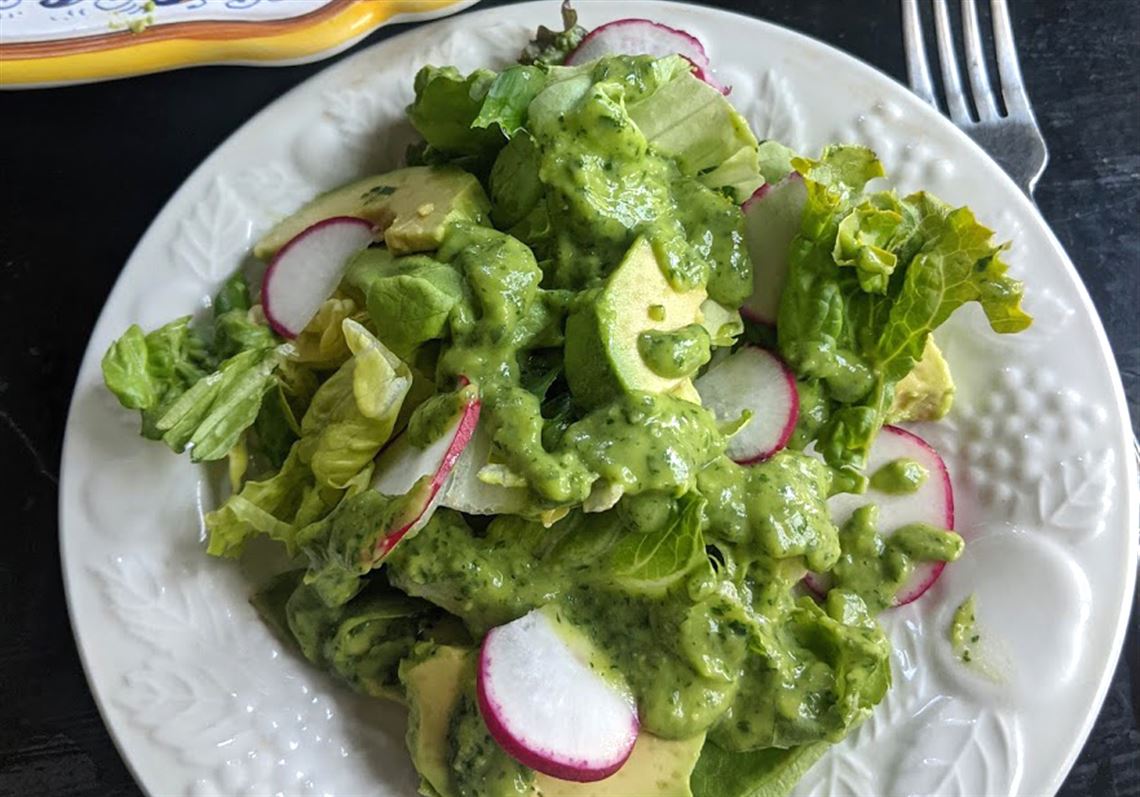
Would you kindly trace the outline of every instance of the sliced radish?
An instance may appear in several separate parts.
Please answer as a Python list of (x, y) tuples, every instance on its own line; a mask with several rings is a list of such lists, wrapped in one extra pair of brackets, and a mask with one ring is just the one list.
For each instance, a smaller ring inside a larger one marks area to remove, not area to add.
[(751, 412), (751, 419), (729, 439), (726, 454), (737, 463), (750, 464), (768, 458), (785, 446), (793, 431), (798, 418), (799, 400), (794, 374), (784, 361), (770, 351), (750, 345), (741, 348), (721, 361), (694, 382), (703, 406), (710, 410), (720, 423), (730, 423), (739, 419), (744, 411)]
[[(916, 460), (930, 474), (915, 492), (899, 494), (886, 493), (869, 487), (867, 492), (861, 495), (844, 493), (833, 496), (828, 502), (833, 521), (839, 528), (845, 524), (857, 508), (873, 502), (879, 507), (878, 526), (886, 537), (903, 526), (915, 523), (923, 523), (950, 530), (954, 530), (954, 502), (952, 486), (948, 471), (940, 455), (924, 440), (913, 433), (899, 427), (884, 426), (875, 440), (869, 453), (866, 472), (870, 476), (883, 466), (900, 458)], [(914, 601), (935, 583), (945, 567), (945, 562), (918, 562), (909, 581), (897, 592), (893, 605), (900, 606)], [(809, 573), (804, 577), (807, 586), (822, 597), (830, 587), (830, 579), (825, 575)]]
[(470, 399), (462, 405), (454, 420), (443, 435), (424, 449), (415, 448), (408, 441), (405, 433), (387, 446), (377, 460), (373, 489), (387, 496), (405, 496), (406, 504), (389, 523), (389, 527), (379, 537), (374, 553), (374, 562), (380, 562), (406, 535), (413, 534), (426, 524), (440, 502), (440, 498), (456, 463), (470, 442), (477, 426), (481, 404), (473, 391)]
[(323, 220), (303, 230), (280, 249), (267, 268), (262, 285), (262, 301), (265, 314), (272, 328), (286, 338), (294, 338), (305, 328), (324, 302), (332, 295), (340, 281), (349, 257), (368, 246), (373, 239), (374, 230), (370, 221), (344, 216)]
[(533, 502), (526, 487), (510, 487), (486, 483), (478, 477), (479, 470), (489, 463), (492, 442), (490, 432), (486, 424), (476, 426), (470, 442), (454, 466), (451, 479), (441, 497), (440, 505), (469, 514), (482, 515), (519, 514), (526, 510)]
[(482, 645), (478, 666), (477, 693), (480, 711), (493, 738), (510, 755), (531, 769), (563, 780), (589, 782), (603, 779), (618, 771), (630, 755), (640, 728), (635, 702), (629, 690), (602, 677), (591, 661), (593, 654), (588, 641), (549, 608), (535, 610), (517, 620), (489, 631)]
[(753, 292), (740, 311), (752, 320), (773, 325), (776, 321), (781, 292), (787, 276), (789, 249), (800, 228), (807, 197), (806, 186), (800, 173), (793, 172), (778, 183), (761, 185), (743, 205), (745, 241), (753, 267)]
[(578, 65), (609, 55), (646, 55), (662, 57), (678, 53), (693, 65), (695, 76), (725, 93), (729, 93), (711, 75), (710, 60), (701, 41), (689, 33), (647, 19), (629, 18), (610, 22), (598, 27), (585, 36), (576, 49), (567, 56), (564, 63), (568, 66)]

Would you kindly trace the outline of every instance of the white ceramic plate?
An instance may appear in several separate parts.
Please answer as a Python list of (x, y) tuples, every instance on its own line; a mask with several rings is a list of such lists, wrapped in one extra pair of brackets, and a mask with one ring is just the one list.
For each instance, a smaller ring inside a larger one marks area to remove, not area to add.
[[(958, 493), (960, 531), (969, 541), (966, 555), (922, 601), (884, 616), (895, 643), (895, 686), (870, 721), (828, 755), (799, 785), (800, 794), (1045, 794), (1055, 791), (1079, 751), (1104, 696), (1122, 641), (1137, 559), (1137, 496), (1123, 392), (1101, 325), (1071, 264), (1031, 204), (977, 146), (901, 86), (837, 50), (770, 24), (696, 6), (614, 3), (583, 5), (585, 26), (624, 16), (649, 16), (699, 35), (759, 137), (776, 137), (810, 154), (829, 141), (856, 141), (875, 147), (901, 190), (925, 186), (953, 203), (967, 203), (1013, 245), (1011, 267), (1027, 284), (1026, 304), (1037, 320), (1028, 333), (1002, 338), (990, 333), (978, 312), (961, 312), (939, 335), (961, 388), (955, 410), (944, 424), (922, 430), (947, 456)], [(247, 603), (250, 574), (204, 555), (199, 515), (214, 501), (206, 473), (137, 436), (137, 415), (122, 410), (100, 384), (99, 359), (111, 340), (134, 321), (147, 328), (199, 308), (267, 226), (317, 192), (361, 174), (396, 165), (411, 135), (402, 115), (420, 64), (501, 65), (511, 60), (537, 24), (558, 21), (555, 1), (494, 9), (419, 28), (338, 63), (286, 95), (246, 124), (201, 165), (164, 208), (133, 253), (96, 327), (77, 382), (64, 449), (61, 507), (64, 571), (78, 643), (105, 720), (142, 786), (153, 794), (413, 794), (415, 779), (403, 745), (403, 712), (344, 690), (277, 644)], [(946, 638), (949, 614), (971, 591), (979, 595), (979, 619), (1009, 665), (1007, 682), (997, 687), (954, 664)]]

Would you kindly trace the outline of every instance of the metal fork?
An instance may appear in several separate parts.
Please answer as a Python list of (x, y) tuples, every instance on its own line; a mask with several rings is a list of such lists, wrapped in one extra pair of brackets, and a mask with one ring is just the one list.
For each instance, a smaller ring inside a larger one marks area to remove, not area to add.
[[(1007, 0), (991, 0), (990, 5), (1000, 92), (1005, 111), (1003, 115), (991, 84), (984, 55), (981, 29), (975, 0), (961, 0), (962, 27), (966, 67), (975, 114), (971, 113), (970, 101), (960, 75), (947, 0), (924, 0), (933, 6), (935, 31), (947, 113), (953, 122), (985, 150), (1030, 197), (1047, 162), (1048, 152), (1025, 91), (1014, 42)], [(920, 0), (902, 0), (903, 28), (909, 81), (912, 91), (935, 108), (939, 109), (926, 56), (919, 4)]]

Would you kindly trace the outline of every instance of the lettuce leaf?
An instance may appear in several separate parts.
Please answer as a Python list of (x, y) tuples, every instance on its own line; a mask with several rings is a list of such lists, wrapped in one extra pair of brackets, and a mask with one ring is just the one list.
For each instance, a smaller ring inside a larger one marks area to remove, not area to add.
[[(219, 556), (237, 556), (251, 537), (261, 533), (286, 544), (291, 553), (296, 553), (303, 530), (325, 519), (343, 501), (366, 491), (371, 481), (373, 459), (390, 436), (411, 381), (411, 371), (362, 326), (349, 318), (343, 322), (343, 333), (353, 357), (317, 388), (299, 425), (300, 439), (293, 443), (279, 471), (265, 480), (249, 482), (205, 518), (209, 536), (208, 553)], [(306, 390), (305, 377), (289, 376), (295, 367), (284, 366), (282, 386), (292, 384), (292, 391)], [(293, 407), (285, 396), (290, 416)]]
[[(694, 76), (682, 58), (673, 57), (685, 67), (673, 73), (654, 90), (627, 104), (629, 116), (640, 129), (652, 147), (662, 154), (675, 158), (683, 173), (690, 175), (705, 174), (705, 181), (717, 173), (713, 170), (730, 161), (732, 168), (724, 170), (725, 178), (707, 184), (713, 189), (733, 184), (736, 201), (743, 202), (762, 182), (757, 157), (758, 143), (748, 124), (721, 92)], [(674, 59), (660, 59), (668, 63)]]
[(555, 31), (540, 25), (534, 39), (527, 44), (520, 55), (519, 61), (523, 64), (535, 64), (558, 65), (578, 46), (587, 33), (586, 29), (577, 24), (577, 13), (571, 6), (570, 0), (564, 0), (561, 7), (563, 31)]
[(655, 530), (645, 533), (626, 533), (610, 553), (608, 563), (612, 575), (622, 586), (635, 591), (653, 594), (660, 594), (691, 570), (696, 563), (703, 560), (705, 548), (701, 528), (705, 501), (697, 494), (691, 493), (679, 499), (676, 513)]
[(197, 381), (168, 406), (154, 426), (162, 433), (162, 439), (170, 448), (179, 453), (189, 448), (192, 461), (198, 462), (223, 458), (258, 417), (263, 396), (277, 383), (274, 373), (286, 351), (286, 346), (243, 351), (224, 361), (215, 372)]
[(261, 397), (269, 387), (275, 366), (281, 362), (278, 339), (266, 325), (258, 307), (252, 305), (245, 276), (239, 270), (224, 283), (213, 300), (213, 336), (211, 341), (192, 327), (190, 316), (179, 318), (147, 334), (134, 324), (109, 347), (102, 360), (104, 382), (124, 407), (141, 410), (143, 437), (164, 441), (177, 453), (192, 445), (192, 458), (196, 461), (222, 459), (256, 418)]
[(542, 69), (532, 66), (515, 66), (507, 69), (498, 75), (489, 88), (478, 114), (471, 124), (473, 128), (486, 129), (496, 124), (506, 137), (510, 138), (524, 126), (527, 115), (527, 109), (531, 101), (543, 87), (545, 82), (545, 73)]
[(863, 195), (866, 183), (884, 173), (873, 152), (862, 147), (842, 146), (827, 148), (819, 160), (794, 159), (793, 164), (803, 176), (809, 193), (801, 231), (790, 249), (788, 281), (781, 299), (777, 325), (780, 351), (801, 377), (819, 381), (833, 407), (818, 432), (817, 447), (829, 464), (847, 475), (848, 484), (858, 490), (867, 453), (892, 403), (896, 387), (920, 359), (932, 332), (964, 303), (979, 302), (995, 332), (1010, 333), (1025, 329), (1032, 320), (1021, 309), (1022, 284), (1006, 276), (1007, 267), (1000, 257), (1006, 246), (993, 243), (993, 232), (979, 224), (967, 208), (953, 209), (928, 194), (919, 193), (900, 199), (889, 191)]
[(453, 308), (463, 297), (463, 280), (456, 270), (442, 263), (433, 263), (405, 273), (382, 277), (371, 284), (368, 293), (368, 312), (379, 337), (400, 357), (410, 359), (420, 344), (445, 337), (448, 319)]
[(330, 369), (340, 367), (351, 355), (341, 327), (344, 320), (350, 318), (357, 321), (363, 320), (365, 314), (353, 299), (338, 293), (326, 300), (313, 318), (293, 341), (295, 352), (293, 361), (318, 369)]
[(109, 347), (102, 360), (102, 370), (105, 384), (125, 408), (141, 410), (143, 417), (142, 435), (152, 439), (160, 439), (162, 435), (153, 425), (164, 409), (193, 384), (208, 374), (211, 369), (210, 357), (205, 341), (189, 327), (191, 318), (187, 316), (175, 320), (148, 334), (144, 333), (138, 325), (133, 325)]
[(415, 76), (415, 99), (407, 110), (409, 120), (430, 147), (440, 152), (453, 155), (482, 156), (496, 152), (506, 142), (502, 132), (497, 126), (473, 127), (475, 120), (479, 117), (485, 100), (498, 76), (490, 70), (478, 69), (465, 76), (452, 66), (442, 67), (425, 66)]
[(690, 780), (693, 797), (786, 797), (795, 785), (829, 748), (828, 742), (818, 742), (788, 749), (770, 748), (745, 752), (731, 752), (710, 741), (706, 741)]
[(350, 319), (343, 321), (344, 336), (354, 356), (317, 389), (301, 424), (300, 455), (309, 466), (318, 484), (336, 489), (344, 488), (353, 477), (369, 464), (390, 437), (404, 398), (411, 386), (412, 375), (408, 367), (360, 324)]

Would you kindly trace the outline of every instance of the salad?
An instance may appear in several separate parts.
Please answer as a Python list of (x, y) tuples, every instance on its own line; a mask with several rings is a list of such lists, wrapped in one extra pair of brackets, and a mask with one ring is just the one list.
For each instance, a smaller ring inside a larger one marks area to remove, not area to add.
[(938, 420), (953, 402), (953, 378), (930, 333), (963, 303), (978, 302), (996, 333), (1015, 333), (1030, 324), (991, 230), (927, 193), (905, 196), (872, 187), (884, 168), (869, 148), (835, 144), (814, 157), (756, 137), (715, 80), (699, 40), (647, 20), (621, 20), (586, 34), (565, 4), (563, 30), (540, 29), (516, 65), (499, 72), (424, 66), (407, 116), (422, 137), (402, 168), (323, 193), (268, 232), (254, 247), (264, 273), (237, 272), (219, 287), (207, 319), (180, 318), (148, 333), (133, 325), (106, 351), (104, 382), (124, 406), (141, 412), (141, 435), (225, 469), (230, 492), (205, 518), (212, 557), (268, 557), (283, 548), (292, 564), (252, 596), (263, 619), (298, 653), (361, 693), (408, 706), (407, 746), (427, 797), (598, 795), (768, 796), (785, 794), (822, 753), (869, 716), (891, 685), (890, 646), (876, 616), (919, 597), (960, 552), (949, 475), (935, 450), (896, 423)]

